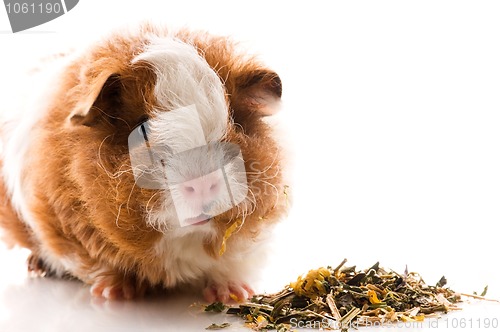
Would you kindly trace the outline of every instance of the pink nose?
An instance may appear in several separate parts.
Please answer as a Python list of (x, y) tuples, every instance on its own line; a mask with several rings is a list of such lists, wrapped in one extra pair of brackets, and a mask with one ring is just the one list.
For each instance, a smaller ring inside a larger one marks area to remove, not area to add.
[(217, 199), (220, 193), (223, 182), (221, 178), (216, 174), (213, 173), (194, 179), (181, 183), (180, 189), (183, 196), (189, 203), (191, 206), (200, 208), (204, 210), (209, 208), (210, 204)]

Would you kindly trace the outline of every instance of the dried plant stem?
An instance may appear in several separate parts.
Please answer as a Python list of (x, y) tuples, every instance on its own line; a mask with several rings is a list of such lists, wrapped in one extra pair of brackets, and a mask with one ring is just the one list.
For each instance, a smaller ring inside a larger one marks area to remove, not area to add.
[(500, 300), (492, 299), (483, 297), (483, 296), (471, 294), (463, 293), (458, 293), (462, 296), (469, 297), (476, 299), (487, 301), (493, 302), (500, 303)]

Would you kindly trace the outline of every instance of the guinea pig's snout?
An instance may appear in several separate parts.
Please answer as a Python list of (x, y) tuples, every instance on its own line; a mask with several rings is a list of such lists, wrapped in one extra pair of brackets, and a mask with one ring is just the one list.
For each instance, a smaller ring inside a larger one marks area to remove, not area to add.
[[(170, 198), (175, 208), (176, 216), (180, 226), (199, 225), (206, 223), (211, 219), (235, 207), (247, 197), (248, 188), (245, 167), (241, 151), (236, 144), (216, 142), (175, 153), (170, 154), (165, 158), (161, 159), (157, 156), (165, 156), (159, 153), (153, 155), (150, 164), (154, 162), (155, 170), (162, 168), (164, 171), (163, 176), (156, 176), (159, 172), (149, 172), (152, 184), (155, 184), (157, 188), (166, 188), (169, 193), (166, 197)], [(146, 183), (142, 180), (141, 184)]]
[(223, 179), (219, 175), (217, 171), (204, 176), (184, 182), (180, 186), (180, 190), (183, 198), (193, 206), (201, 210), (201, 212), (208, 214), (213, 203), (218, 199), (223, 185)]

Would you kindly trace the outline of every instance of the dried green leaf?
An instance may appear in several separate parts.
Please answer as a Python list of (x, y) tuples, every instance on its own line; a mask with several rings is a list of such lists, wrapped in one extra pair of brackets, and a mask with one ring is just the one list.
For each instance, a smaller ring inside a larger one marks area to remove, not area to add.
[(274, 326), (277, 332), (286, 332), (291, 331), (291, 325), (289, 324), (278, 324)]
[(447, 278), (446, 280), (445, 276), (442, 276), (440, 280), (436, 283), (436, 287), (442, 287), (446, 285), (447, 283)]
[(352, 286), (359, 286), (362, 280), (365, 278), (366, 274), (364, 273), (358, 273), (358, 274), (348, 281), (346, 284)]
[(220, 330), (228, 327), (232, 325), (231, 324), (226, 322), (225, 323), (219, 324), (213, 323), (204, 329), (209, 330)]
[(486, 285), (483, 290), (481, 294), (479, 295), (483, 297), (487, 294), (488, 290), (488, 285)]
[(214, 312), (218, 313), (222, 312), (227, 308), (229, 308), (226, 305), (221, 302), (214, 302), (214, 303), (207, 305), (204, 310), (206, 312)]

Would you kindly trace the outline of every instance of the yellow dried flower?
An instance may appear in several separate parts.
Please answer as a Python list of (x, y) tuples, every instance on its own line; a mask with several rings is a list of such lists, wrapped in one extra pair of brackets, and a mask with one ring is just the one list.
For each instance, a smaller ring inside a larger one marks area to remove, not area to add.
[(296, 282), (291, 282), (290, 286), (298, 296), (306, 296), (310, 298), (315, 298), (319, 296), (325, 295), (327, 291), (324, 285), (324, 283), (331, 275), (329, 270), (322, 267), (315, 270), (310, 270), (305, 276), (299, 276)]
[(382, 302), (378, 299), (377, 294), (374, 290), (368, 290), (367, 292), (368, 298), (370, 302), (370, 303), (375, 304), (379, 304)]
[(219, 252), (219, 256), (222, 256), (226, 250), (226, 243), (230, 236), (240, 227), (242, 223), (242, 219), (240, 218), (239, 218), (227, 229), (224, 235)]

